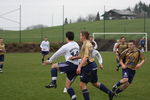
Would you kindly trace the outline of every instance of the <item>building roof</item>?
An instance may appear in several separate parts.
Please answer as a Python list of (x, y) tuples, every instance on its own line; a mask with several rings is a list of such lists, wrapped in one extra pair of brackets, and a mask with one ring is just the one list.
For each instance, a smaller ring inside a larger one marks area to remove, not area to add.
[(108, 12), (108, 13), (113, 12), (120, 14), (119, 15), (129, 16), (133, 16), (137, 15), (133, 12), (128, 10), (121, 10), (113, 9), (109, 11)]

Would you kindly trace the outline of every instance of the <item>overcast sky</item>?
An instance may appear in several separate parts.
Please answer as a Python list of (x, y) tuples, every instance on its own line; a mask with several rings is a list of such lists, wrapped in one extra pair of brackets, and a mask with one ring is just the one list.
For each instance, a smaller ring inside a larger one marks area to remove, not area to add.
[[(145, 4), (150, 4), (150, 0), (0, 0), (0, 17), (3, 17), (19, 22), (19, 10), (12, 13), (6, 14), (8, 15), (1, 16), (2, 14), (18, 8), (19, 8), (19, 5), (21, 5), (22, 17), (22, 29), (23, 29), (28, 26), (39, 24), (43, 24), (49, 26), (63, 25), (62, 24), (62, 5), (64, 5), (65, 11), (65, 17), (67, 17), (69, 19), (75, 20), (80, 16), (84, 17), (88, 15), (89, 14), (95, 14), (99, 11), (101, 16), (102, 13), (103, 15), (104, 9), (104, 4), (106, 7), (106, 11), (110, 10), (111, 9), (125, 9), (128, 7), (134, 7), (134, 5), (140, 1), (147, 3)], [(4, 29), (13, 29), (17, 30), (18, 24), (13, 22), (8, 21), (0, 18), (0, 27)]]

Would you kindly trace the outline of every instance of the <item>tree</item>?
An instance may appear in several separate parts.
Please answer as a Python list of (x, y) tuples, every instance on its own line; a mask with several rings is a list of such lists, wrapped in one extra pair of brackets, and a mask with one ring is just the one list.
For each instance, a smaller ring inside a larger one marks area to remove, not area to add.
[(47, 26), (40, 24), (36, 25), (33, 25), (26, 28), (26, 30), (38, 29), (42, 28), (47, 27)]
[(68, 24), (68, 20), (69, 19), (65, 18), (65, 23), (63, 24)]
[(95, 17), (96, 19), (95, 15), (89, 14), (86, 18), (87, 21), (90, 22), (91, 22), (95, 21)]
[(98, 11), (95, 19), (95, 21), (100, 21), (100, 16)]

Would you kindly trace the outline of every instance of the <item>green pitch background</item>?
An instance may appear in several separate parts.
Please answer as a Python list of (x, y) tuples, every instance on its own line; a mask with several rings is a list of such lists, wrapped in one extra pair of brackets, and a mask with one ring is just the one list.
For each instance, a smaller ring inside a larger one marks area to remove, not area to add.
[[(41, 29), (27, 30), (23, 30), (21, 35), (22, 39), (21, 37), (22, 42), (40, 42), (42, 39), (42, 37), (48, 37), (50, 42), (62, 42), (63, 38), (62, 31), (62, 26), (57, 26), (53, 27), (49, 27)], [(135, 19), (131, 20), (106, 20), (105, 25), (106, 23), (105, 30), (106, 30), (105, 32), (118, 32), (122, 33), (131, 32), (129, 33), (136, 32), (144, 32), (144, 19)], [(75, 23), (69, 24), (64, 26), (64, 31), (71, 31), (75, 32), (75, 40), (78, 41), (79, 41), (79, 33), (82, 31), (86, 31), (84, 30), (91, 32), (89, 33), (98, 32), (104, 32), (104, 21), (102, 19), (101, 21), (89, 22), (85, 22)], [(4, 38), (6, 43), (19, 42), (19, 36), (20, 38), (19, 31), (1, 31), (0, 29), (0, 37)], [(145, 26), (146, 24), (145, 31), (149, 34), (150, 32), (150, 18), (147, 18), (146, 21)], [(137, 39), (142, 37), (144, 36), (133, 35), (135, 36), (127, 35), (129, 36), (125, 36), (129, 39)], [(111, 38), (116, 37), (116, 35), (110, 36), (112, 35), (107, 35), (106, 38)], [(150, 34), (149, 36), (148, 34), (148, 38), (150, 38)], [(102, 37), (103, 39), (103, 36)]]
[[(68, 94), (64, 94), (63, 91), (64, 86), (65, 82), (65, 74), (59, 74), (58, 77), (58, 88), (56, 89), (47, 89), (43, 87), (48, 84), (50, 81), (50, 66), (45, 66), (41, 65), (41, 57), (40, 53), (9, 53), (11, 54), (6, 54), (5, 59), (5, 64), (4, 73), (0, 73), (0, 100), (70, 100), (70, 98)], [(138, 70), (132, 85), (125, 91), (119, 95), (120, 96), (114, 98), (114, 100), (149, 100), (150, 96), (150, 80), (149, 76), (150, 70), (149, 66), (150, 64), (149, 59), (150, 61), (150, 52), (146, 53), (145, 54), (146, 62), (143, 67), (139, 70)], [(115, 70), (115, 58), (114, 54), (109, 52), (104, 52), (106, 53), (102, 53), (103, 58), (105, 67), (104, 70), (99, 70), (98, 72), (99, 80), (111, 89), (112, 85), (116, 82), (121, 78), (121, 71), (117, 72)], [(88, 84), (88, 87), (90, 92), (91, 100), (108, 100), (108, 98), (106, 94), (95, 88), (90, 84)], [(75, 90), (77, 96), (77, 100), (83, 100), (83, 98), (80, 90), (79, 89), (79, 76), (74, 83), (73, 86)], [(64, 57), (60, 57), (60, 58), (55, 61), (57, 62), (64, 61)]]

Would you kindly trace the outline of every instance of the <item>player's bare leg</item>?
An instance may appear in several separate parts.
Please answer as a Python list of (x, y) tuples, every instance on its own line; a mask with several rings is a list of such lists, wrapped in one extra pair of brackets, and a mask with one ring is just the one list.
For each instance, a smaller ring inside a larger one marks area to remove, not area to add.
[(72, 100), (76, 100), (76, 96), (74, 90), (71, 86), (72, 85), (72, 81), (71, 81), (68, 79), (66, 79), (66, 83), (65, 86), (66, 84), (67, 93), (70, 95), (71, 99)]
[(87, 84), (83, 82), (80, 82), (80, 88), (82, 91), (82, 95), (83, 93), (84, 100), (90, 100), (89, 92), (87, 88)]
[(113, 86), (112, 91), (115, 93), (118, 88), (122, 85), (128, 83), (128, 78), (124, 78), (122, 79), (114, 85)]

